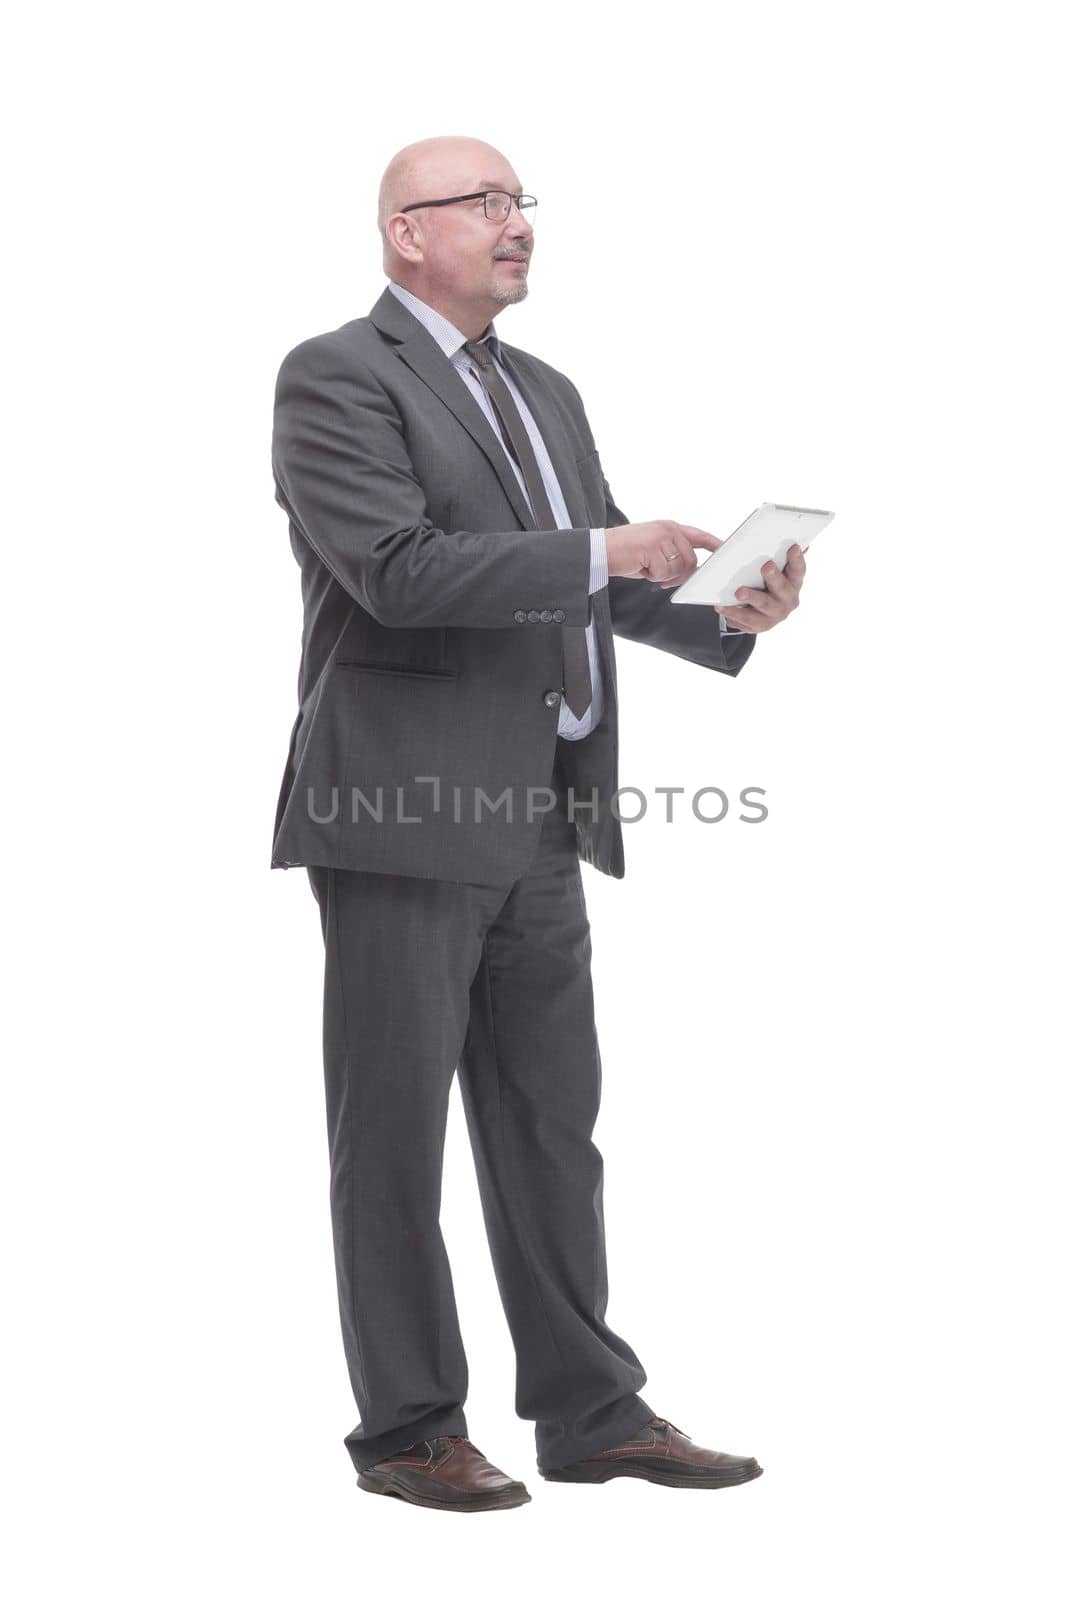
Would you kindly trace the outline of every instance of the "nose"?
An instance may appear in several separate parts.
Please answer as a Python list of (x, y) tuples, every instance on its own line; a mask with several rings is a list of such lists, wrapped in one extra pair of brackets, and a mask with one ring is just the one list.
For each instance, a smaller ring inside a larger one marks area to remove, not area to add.
[(523, 239), (532, 247), (534, 232), (533, 226), (517, 205), (513, 203), (505, 227), (506, 237), (513, 239)]

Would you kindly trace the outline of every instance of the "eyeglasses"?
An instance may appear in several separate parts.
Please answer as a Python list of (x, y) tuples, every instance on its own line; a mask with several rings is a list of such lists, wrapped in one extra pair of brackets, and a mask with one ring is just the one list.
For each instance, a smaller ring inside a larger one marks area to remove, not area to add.
[(442, 199), (416, 203), (403, 208), (401, 214), (424, 207), (443, 206), (475, 199), (482, 199), (485, 217), (491, 222), (502, 222), (509, 217), (513, 199), (532, 226), (535, 220), (537, 203), (536, 197), (522, 193), (514, 195), (504, 191), (491, 190)]

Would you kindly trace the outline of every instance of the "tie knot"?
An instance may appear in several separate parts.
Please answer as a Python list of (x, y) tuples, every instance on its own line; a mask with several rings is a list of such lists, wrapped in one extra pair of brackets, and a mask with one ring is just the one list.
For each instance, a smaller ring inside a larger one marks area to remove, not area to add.
[(492, 362), (488, 341), (478, 343), (470, 341), (465, 344), (464, 348), (472, 357), (481, 368), (491, 368)]

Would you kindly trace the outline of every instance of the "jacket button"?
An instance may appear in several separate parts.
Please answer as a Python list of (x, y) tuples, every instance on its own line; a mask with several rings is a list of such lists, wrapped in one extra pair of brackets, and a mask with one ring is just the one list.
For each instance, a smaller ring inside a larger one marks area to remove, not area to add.
[(565, 621), (565, 611), (558, 608), (553, 613), (553, 620), (558, 623)]
[(527, 621), (527, 615), (526, 610), (518, 609), (513, 612), (513, 617), (515, 621), (521, 623)]
[(536, 622), (540, 620), (540, 613), (535, 610), (530, 610), (527, 615), (527, 621), (532, 622)]
[(552, 689), (543, 693), (543, 702), (546, 706), (551, 707), (556, 706), (560, 700), (560, 692)]
[(552, 622), (554, 619), (553, 611), (545, 609), (540, 612), (540, 618), (542, 622)]

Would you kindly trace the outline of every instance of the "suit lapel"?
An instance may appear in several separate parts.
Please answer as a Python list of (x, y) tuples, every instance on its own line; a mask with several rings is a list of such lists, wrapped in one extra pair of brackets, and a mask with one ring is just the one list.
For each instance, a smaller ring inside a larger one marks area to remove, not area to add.
[(396, 344), (396, 353), (448, 408), (484, 452), (495, 472), (522, 527), (532, 532), (535, 524), (510, 461), (478, 405), (432, 335), (387, 288), (370, 312), (370, 320)]
[(565, 420), (556, 400), (534, 364), (526, 359), (525, 353), (502, 343), (501, 350), (516, 382), (537, 424), (556, 473), (572, 525), (579, 528), (585, 525), (587, 512), (573, 447), (567, 435)]
[[(534, 364), (526, 360), (524, 352), (501, 344), (506, 360), (540, 429), (558, 478), (565, 502), (575, 527), (584, 527), (588, 524), (589, 513), (565, 418), (551, 389), (546, 385)], [(591, 596), (591, 603), (602, 662), (607, 664), (608, 674), (614, 690), (616, 671), (608, 586), (604, 585)]]

